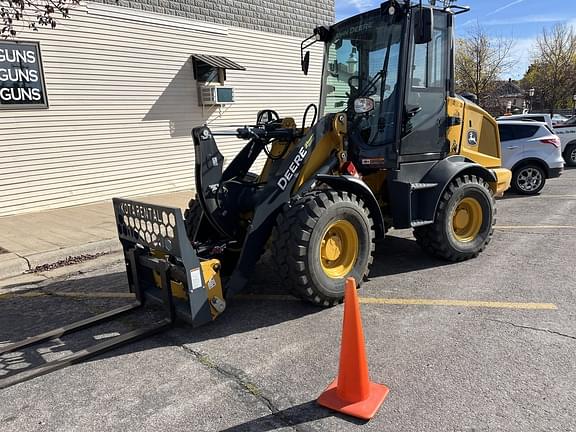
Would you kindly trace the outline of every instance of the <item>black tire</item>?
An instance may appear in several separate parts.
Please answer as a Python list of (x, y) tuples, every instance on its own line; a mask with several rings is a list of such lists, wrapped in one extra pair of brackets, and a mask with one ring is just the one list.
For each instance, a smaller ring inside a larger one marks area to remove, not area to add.
[(566, 165), (572, 167), (576, 166), (576, 144), (569, 144), (566, 148), (564, 152), (564, 157)]
[[(462, 261), (476, 257), (482, 252), (491, 240), (496, 220), (496, 211), (494, 198), (489, 186), (483, 179), (473, 175), (464, 175), (453, 180), (448, 186), (441, 197), (435, 216), (435, 220), (433, 224), (415, 228), (414, 233), (417, 243), (427, 252), (435, 256), (454, 262)], [(473, 198), (478, 204), (482, 213), (481, 223), (478, 231), (471, 240), (464, 240), (458, 239), (453, 224), (453, 219), (464, 198)]]
[[(303, 195), (285, 207), (278, 217), (272, 236), (272, 255), (277, 273), (289, 286), (294, 294), (317, 305), (328, 307), (342, 302), (344, 294), (344, 282), (346, 277), (353, 276), (359, 285), (367, 276), (372, 263), (375, 244), (374, 224), (368, 209), (360, 198), (350, 193), (328, 189), (315, 191)], [(343, 224), (356, 233), (357, 248), (351, 269), (348, 273), (339, 277), (329, 277), (323, 269), (320, 254), (322, 241), (328, 234), (328, 229), (335, 224)]]
[(539, 164), (530, 163), (518, 167), (514, 169), (511, 185), (513, 190), (517, 193), (523, 195), (536, 195), (542, 190), (546, 182), (546, 172)]

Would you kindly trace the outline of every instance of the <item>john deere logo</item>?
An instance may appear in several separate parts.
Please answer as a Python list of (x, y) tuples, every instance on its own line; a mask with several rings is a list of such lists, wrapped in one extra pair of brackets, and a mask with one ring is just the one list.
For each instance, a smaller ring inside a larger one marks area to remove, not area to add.
[(467, 140), (469, 145), (477, 145), (478, 143), (478, 133), (474, 130), (470, 130), (468, 131)]

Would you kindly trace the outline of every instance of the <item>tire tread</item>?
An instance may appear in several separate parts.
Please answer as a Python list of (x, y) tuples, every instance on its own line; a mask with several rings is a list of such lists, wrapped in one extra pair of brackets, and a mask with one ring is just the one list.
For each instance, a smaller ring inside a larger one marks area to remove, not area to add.
[[(490, 242), (493, 236), (496, 219), (496, 208), (494, 195), (490, 191), (488, 183), (483, 179), (474, 175), (463, 175), (453, 180), (447, 187), (440, 200), (435, 216), (435, 223), (430, 225), (414, 228), (414, 234), (417, 243), (421, 246), (421, 248), (430, 254), (453, 262), (458, 262), (477, 257), (486, 247)], [(458, 190), (465, 184), (477, 184), (488, 190), (491, 198), (493, 211), (492, 222), (489, 232), (486, 238), (479, 248), (472, 252), (463, 253), (452, 249), (449, 244), (445, 241), (443, 233), (443, 222), (446, 216), (445, 211), (450, 200)]]
[(299, 297), (318, 305), (328, 307), (341, 303), (343, 298), (335, 299), (326, 296), (316, 290), (307, 274), (307, 265), (306, 261), (308, 248), (313, 229), (321, 216), (333, 203), (348, 202), (352, 203), (365, 214), (369, 221), (370, 231), (370, 249), (368, 263), (366, 270), (361, 279), (367, 278), (372, 263), (375, 246), (374, 237), (374, 225), (368, 209), (362, 200), (353, 194), (343, 191), (337, 191), (329, 189), (321, 189), (308, 192), (286, 204), (278, 216), (272, 235), (272, 257), (277, 273), (281, 279), (289, 284), (292, 292)]

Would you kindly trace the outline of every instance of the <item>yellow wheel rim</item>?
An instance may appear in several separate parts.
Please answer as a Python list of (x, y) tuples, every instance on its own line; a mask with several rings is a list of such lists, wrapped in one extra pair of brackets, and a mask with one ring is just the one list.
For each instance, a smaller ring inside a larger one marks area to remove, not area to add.
[(327, 227), (322, 239), (320, 247), (320, 256), (322, 269), (329, 278), (342, 278), (349, 274), (355, 264), (358, 257), (359, 245), (359, 241), (357, 232), (353, 225), (347, 220), (338, 220)]
[(462, 199), (455, 209), (452, 218), (452, 226), (454, 235), (459, 242), (470, 242), (475, 240), (481, 228), (483, 220), (483, 215), (482, 208), (477, 199), (471, 197), (467, 197)]

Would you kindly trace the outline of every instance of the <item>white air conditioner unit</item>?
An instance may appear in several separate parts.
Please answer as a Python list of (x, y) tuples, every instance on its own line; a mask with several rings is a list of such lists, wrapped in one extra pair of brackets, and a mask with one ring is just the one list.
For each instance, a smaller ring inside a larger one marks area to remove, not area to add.
[(200, 103), (203, 105), (221, 105), (230, 104), (234, 103), (234, 88), (225, 86), (199, 86)]

